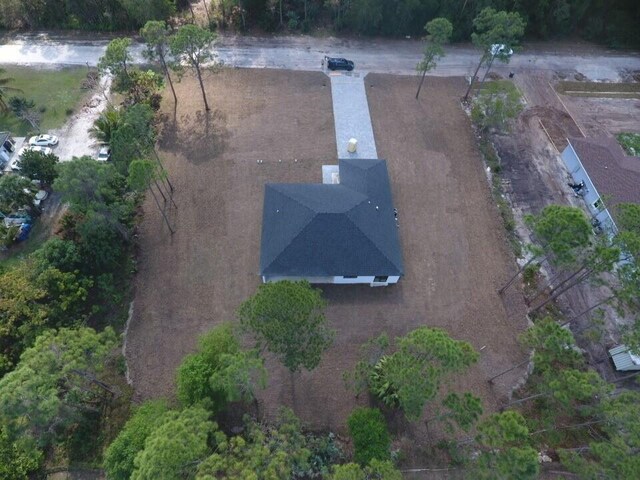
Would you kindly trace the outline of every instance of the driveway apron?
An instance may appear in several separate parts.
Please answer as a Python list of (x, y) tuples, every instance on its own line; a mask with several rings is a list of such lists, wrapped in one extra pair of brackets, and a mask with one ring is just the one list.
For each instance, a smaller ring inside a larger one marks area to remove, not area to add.
[[(355, 73), (333, 73), (329, 73), (331, 81), (332, 96), (337, 152), (338, 159), (347, 158), (376, 159), (378, 158), (364, 83), (365, 74)], [(348, 143), (351, 138), (355, 138), (357, 142), (357, 150), (353, 153), (347, 152)]]

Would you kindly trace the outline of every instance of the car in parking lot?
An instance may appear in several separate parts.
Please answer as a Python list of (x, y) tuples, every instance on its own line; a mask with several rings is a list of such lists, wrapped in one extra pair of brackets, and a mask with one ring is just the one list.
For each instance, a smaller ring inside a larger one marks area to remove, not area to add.
[(328, 70), (341, 70), (352, 71), (355, 65), (353, 61), (344, 58), (330, 57), (326, 57)]
[(41, 135), (34, 136), (29, 139), (29, 145), (34, 146), (43, 146), (47, 147), (54, 146), (58, 144), (58, 137), (54, 135), (44, 134), (39, 134)]

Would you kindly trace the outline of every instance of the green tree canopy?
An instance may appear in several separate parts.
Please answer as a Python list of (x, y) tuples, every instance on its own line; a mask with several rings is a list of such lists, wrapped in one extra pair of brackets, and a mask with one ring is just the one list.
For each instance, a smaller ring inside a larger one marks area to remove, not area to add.
[(202, 69), (206, 63), (213, 61), (215, 57), (212, 48), (217, 36), (215, 33), (201, 28), (195, 25), (190, 24), (180, 27), (176, 33), (171, 37), (169, 45), (171, 53), (178, 61), (177, 66), (185, 62), (190, 68), (195, 70), (201, 89), (206, 111), (210, 110), (206, 95), (202, 77)]
[(282, 281), (260, 285), (256, 294), (241, 305), (238, 311), (238, 316), (243, 327), (252, 332), (255, 338), (258, 350), (265, 348), (277, 356), (284, 366), (294, 373), (302, 367), (312, 371), (320, 362), (322, 353), (332, 345), (334, 333), (328, 326), (323, 313), (326, 303), (322, 298), (320, 289), (312, 288), (307, 281), (296, 282)]
[(352, 437), (354, 449), (354, 460), (361, 465), (365, 466), (373, 459), (385, 461), (390, 459), (390, 439), (385, 420), (380, 410), (373, 408), (366, 408), (362, 407), (354, 409), (349, 417), (347, 423), (350, 435)]
[(416, 68), (419, 73), (423, 74), (416, 95), (416, 99), (418, 98), (426, 73), (436, 67), (437, 63), (445, 54), (443, 45), (449, 42), (453, 29), (451, 22), (445, 18), (435, 18), (426, 24), (424, 28), (427, 33), (426, 43), (423, 49), (423, 59), (417, 64)]
[(75, 157), (70, 161), (58, 164), (59, 177), (54, 181), (54, 188), (62, 194), (65, 201), (69, 202), (74, 210), (84, 213), (88, 210), (97, 208), (101, 205), (110, 205), (120, 202), (125, 191), (125, 178), (117, 172), (112, 164), (96, 161), (90, 157), (86, 156), (79, 158)]
[(222, 410), (229, 402), (242, 400), (247, 401), (253, 400), (254, 389), (256, 384), (264, 387), (266, 373), (262, 361), (255, 352), (242, 350), (238, 341), (234, 334), (232, 325), (225, 322), (199, 338), (197, 351), (185, 357), (178, 369), (177, 380), (177, 395), (183, 405), (191, 405), (204, 403), (215, 412)]
[(537, 478), (539, 473), (538, 453), (529, 444), (529, 432), (524, 418), (517, 412), (508, 410), (502, 413), (492, 415), (478, 425), (478, 434), (476, 440), (481, 450), (476, 466), (476, 472), (478, 478), (496, 480), (533, 480)]
[(20, 158), (18, 162), (18, 166), (22, 175), (32, 180), (37, 180), (46, 185), (51, 185), (58, 175), (56, 165), (59, 160), (57, 156), (53, 154), (46, 154), (36, 151), (26, 151)]
[(30, 480), (32, 473), (38, 469), (42, 460), (42, 453), (27, 439), (12, 440), (4, 429), (0, 425), (0, 478), (7, 480)]
[(333, 472), (329, 477), (329, 480), (402, 480), (402, 474), (394, 466), (390, 461), (384, 461), (373, 459), (369, 465), (363, 467), (355, 463), (349, 463), (342, 465), (335, 465)]
[(129, 480), (134, 470), (134, 457), (145, 448), (145, 442), (152, 432), (171, 417), (166, 416), (168, 409), (165, 401), (148, 401), (138, 407), (115, 439), (109, 446), (105, 453), (103, 466), (110, 480)]
[(205, 459), (210, 450), (208, 443), (210, 437), (222, 437), (217, 428), (217, 424), (209, 420), (209, 412), (201, 407), (188, 407), (179, 412), (175, 411), (170, 411), (164, 414), (165, 420), (147, 436), (143, 450), (137, 453), (134, 460), (134, 470), (130, 480), (160, 480), (191, 479), (195, 477), (195, 473), (199, 462)]
[(310, 452), (306, 447), (306, 440), (301, 431), (300, 422), (290, 410), (284, 408), (273, 426), (261, 426), (252, 421), (248, 421), (245, 435), (228, 438), (218, 434), (217, 441), (217, 447), (212, 455), (207, 458), (198, 466), (197, 480), (233, 480), (237, 479), (270, 480), (293, 478), (293, 472), (307, 471)]
[(117, 343), (116, 335), (110, 327), (99, 333), (90, 328), (63, 328), (58, 331), (48, 330), (38, 337), (32, 347), (24, 351), (16, 368), (0, 379), (0, 422), (6, 426), (12, 439), (28, 434), (42, 446), (49, 445), (57, 433), (81, 421), (84, 413), (95, 409), (96, 402), (104, 397), (105, 385), (97, 379), (107, 357)]
[(477, 361), (478, 355), (469, 343), (452, 339), (445, 331), (437, 328), (420, 327), (406, 335), (396, 339), (397, 351), (383, 356), (373, 364), (367, 360), (360, 361), (356, 368), (356, 375), (366, 375), (365, 381), (372, 393), (387, 405), (402, 409), (409, 419), (416, 420), (422, 415), (425, 404), (436, 396), (442, 382), (448, 374), (461, 372)]
[(34, 187), (28, 179), (17, 175), (4, 175), (0, 177), (0, 211), (6, 215), (24, 207), (31, 208), (34, 197)]
[(129, 78), (129, 65), (132, 60), (129, 50), (131, 43), (131, 38), (115, 38), (108, 44), (104, 54), (99, 60), (98, 67), (101, 72), (109, 72), (115, 77), (114, 88), (118, 91), (123, 91), (127, 89)]

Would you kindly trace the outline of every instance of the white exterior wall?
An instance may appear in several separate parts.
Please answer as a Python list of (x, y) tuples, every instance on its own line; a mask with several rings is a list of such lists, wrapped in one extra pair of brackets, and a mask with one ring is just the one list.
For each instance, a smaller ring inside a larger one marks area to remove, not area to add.
[(601, 227), (611, 235), (617, 234), (617, 228), (613, 219), (607, 209), (599, 209), (593, 205), (600, 200), (600, 195), (591, 180), (570, 142), (562, 154), (562, 158), (572, 178), (574, 183), (584, 182), (586, 191), (582, 196), (590, 212), (600, 223)]
[(342, 276), (324, 277), (308, 277), (262, 276), (263, 283), (275, 282), (285, 280), (293, 281), (306, 280), (310, 283), (315, 284), (368, 284), (371, 286), (386, 286), (390, 284), (398, 283), (400, 276), (388, 276), (386, 282), (374, 282), (375, 276), (360, 276), (353, 278), (346, 278)]

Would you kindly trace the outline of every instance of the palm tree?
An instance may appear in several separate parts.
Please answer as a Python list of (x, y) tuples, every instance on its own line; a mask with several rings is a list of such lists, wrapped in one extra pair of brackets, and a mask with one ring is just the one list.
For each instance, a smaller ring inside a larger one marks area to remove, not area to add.
[(14, 78), (4, 77), (1, 76), (5, 73), (4, 69), (0, 68), (0, 111), (5, 112), (9, 111), (9, 109), (6, 100), (6, 96), (8, 92), (23, 92), (20, 89), (12, 87), (7, 86), (7, 84), (14, 80), (12, 79)]
[(101, 142), (106, 143), (110, 143), (113, 132), (121, 126), (123, 122), (123, 117), (120, 110), (109, 105), (94, 122), (94, 126), (89, 129), (89, 134)]

